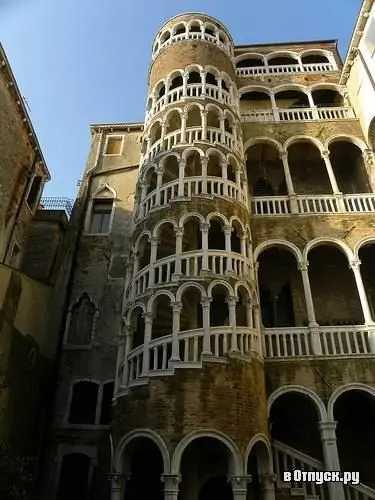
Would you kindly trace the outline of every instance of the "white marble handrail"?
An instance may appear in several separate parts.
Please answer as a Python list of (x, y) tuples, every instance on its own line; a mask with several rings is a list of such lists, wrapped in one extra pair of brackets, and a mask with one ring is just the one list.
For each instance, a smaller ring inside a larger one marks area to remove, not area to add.
[(274, 108), (251, 110), (241, 113), (241, 118), (243, 122), (270, 122), (293, 121), (335, 120), (355, 118), (355, 115), (352, 107), (330, 106), (328, 107), (321, 107), (311, 108), (307, 107), (297, 108)]
[(274, 75), (295, 73), (312, 72), (321, 72), (337, 71), (332, 63), (325, 63), (298, 64), (280, 65), (276, 65), (260, 66), (240, 68), (236, 69), (237, 76), (244, 77), (250, 76), (267, 75)]

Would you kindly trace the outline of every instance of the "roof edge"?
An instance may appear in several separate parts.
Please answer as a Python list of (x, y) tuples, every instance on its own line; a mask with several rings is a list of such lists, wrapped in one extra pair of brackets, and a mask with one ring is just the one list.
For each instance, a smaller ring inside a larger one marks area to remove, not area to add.
[(35, 147), (39, 153), (40, 157), (47, 175), (48, 180), (51, 180), (51, 175), (48, 169), (40, 144), (37, 135), (33, 126), (28, 112), (25, 105), (24, 100), (19, 88), (14, 74), (4, 48), (0, 41), (0, 66), (5, 69), (8, 74), (9, 79), (12, 86), (16, 94), (17, 98), (17, 103), (26, 122), (29, 129), (29, 133), (34, 141)]

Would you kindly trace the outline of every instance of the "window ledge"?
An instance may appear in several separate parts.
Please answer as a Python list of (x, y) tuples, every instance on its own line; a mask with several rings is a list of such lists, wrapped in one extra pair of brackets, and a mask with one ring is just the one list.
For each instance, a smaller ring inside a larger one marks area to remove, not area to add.
[(110, 232), (106, 233), (96, 233), (86, 232), (85, 235), (88, 236), (109, 236), (111, 233)]
[(63, 347), (64, 350), (90, 350), (93, 348), (93, 344), (92, 343), (85, 345), (74, 344), (66, 343)]

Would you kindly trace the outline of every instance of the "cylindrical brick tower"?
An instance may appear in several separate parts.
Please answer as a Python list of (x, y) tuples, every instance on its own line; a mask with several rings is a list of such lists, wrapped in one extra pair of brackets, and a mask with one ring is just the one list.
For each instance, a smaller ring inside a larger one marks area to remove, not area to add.
[(118, 358), (114, 413), (112, 428), (114, 445), (112, 499), (148, 499), (210, 500), (245, 499), (249, 489), (263, 489), (262, 498), (273, 498), (265, 479), (272, 470), (267, 437), (267, 418), (257, 293), (254, 276), (242, 134), (231, 36), (221, 23), (207, 15), (191, 13), (177, 16), (166, 23), (155, 37), (149, 77), (148, 94), (141, 162), (138, 181), (131, 254), (123, 308), (123, 327)]

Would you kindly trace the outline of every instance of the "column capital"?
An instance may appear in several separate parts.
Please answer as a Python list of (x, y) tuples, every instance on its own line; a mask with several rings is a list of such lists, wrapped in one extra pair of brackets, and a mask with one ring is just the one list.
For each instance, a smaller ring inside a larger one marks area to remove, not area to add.
[(277, 480), (277, 475), (272, 473), (263, 473), (265, 474), (261, 474), (259, 479), (261, 484), (271, 483), (275, 483)]
[(233, 491), (243, 490), (246, 491), (247, 489), (247, 484), (252, 481), (252, 476), (247, 474), (245, 475), (232, 475), (228, 476), (228, 481), (231, 482)]
[(320, 421), (322, 422), (318, 422), (318, 427), (320, 431), (322, 441), (327, 441), (336, 440), (336, 433), (337, 421)]
[(164, 491), (167, 492), (173, 492), (178, 493), (179, 488), (179, 484), (181, 480), (181, 475), (179, 474), (161, 474), (161, 479), (165, 486), (164, 487)]
[(149, 239), (151, 246), (157, 246), (158, 244), (158, 238), (154, 236), (153, 236)]
[(225, 235), (231, 235), (232, 231), (233, 231), (233, 227), (231, 226), (224, 226), (223, 231)]
[(150, 312), (145, 312), (141, 314), (143, 315), (142, 316), (145, 321), (145, 323), (152, 323), (153, 317), (152, 313)]
[(328, 150), (325, 150), (321, 151), (321, 157), (324, 159), (328, 159), (330, 155), (330, 151)]
[(212, 297), (202, 297), (200, 302), (203, 308), (204, 307), (208, 307), (212, 301), (213, 300)]
[(131, 335), (131, 332), (132, 328), (130, 324), (128, 324), (124, 326), (124, 333), (123, 335), (119, 335), (120, 340), (121, 339)]
[(363, 152), (363, 157), (365, 161), (372, 165), (375, 161), (375, 152), (371, 149), (365, 149)]
[(106, 474), (109, 480), (114, 482), (115, 483), (119, 483), (123, 480), (129, 478), (124, 474), (116, 472), (111, 472)]
[(200, 160), (202, 167), (203, 165), (207, 166), (208, 162), (208, 158), (206, 156), (202, 156), (201, 155)]
[(188, 115), (188, 113), (186, 112), (182, 112), (181, 115), (181, 119), (187, 119)]
[(208, 113), (206, 110), (201, 110), (201, 117), (206, 117)]
[(174, 230), (176, 237), (180, 237), (183, 236), (184, 232), (184, 227), (175, 227)]
[(361, 260), (354, 260), (349, 263), (349, 269), (356, 270), (354, 269), (359, 269), (361, 264)]
[(179, 301), (175, 302), (171, 302), (170, 305), (175, 313), (176, 310), (176, 312), (180, 312), (182, 310), (183, 306), (182, 302), (178, 302)]
[(227, 168), (229, 163), (226, 159), (220, 159), (219, 164), (220, 167), (225, 167)]
[(280, 153), (279, 151), (279, 156), (281, 160), (284, 160), (288, 158), (288, 152), (286, 151), (281, 151)]
[(164, 166), (160, 166), (159, 164), (158, 168), (157, 166), (155, 170), (157, 175), (158, 176), (163, 175), (164, 173)]
[(201, 223), (200, 226), (201, 232), (204, 233), (208, 233), (210, 226), (210, 224), (208, 223)]
[(235, 306), (239, 299), (237, 296), (228, 296), (225, 300), (226, 303), (230, 306), (230, 305)]
[(307, 271), (309, 263), (308, 261), (300, 261), (302, 262), (298, 262), (298, 266), (297, 266), (299, 271)]

